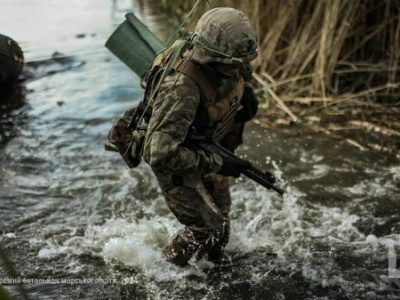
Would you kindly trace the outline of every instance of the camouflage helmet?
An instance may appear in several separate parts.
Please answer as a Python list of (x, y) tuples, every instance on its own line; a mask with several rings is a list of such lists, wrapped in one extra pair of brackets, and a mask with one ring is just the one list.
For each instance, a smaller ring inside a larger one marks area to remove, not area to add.
[(249, 18), (241, 11), (228, 7), (219, 7), (208, 11), (201, 17), (197, 24), (194, 32), (192, 36), (192, 43), (196, 46), (193, 55), (193, 59), (199, 63), (204, 64), (213, 62), (229, 64), (234, 64), (247, 62), (252, 60), (257, 57), (257, 40), (254, 28)]

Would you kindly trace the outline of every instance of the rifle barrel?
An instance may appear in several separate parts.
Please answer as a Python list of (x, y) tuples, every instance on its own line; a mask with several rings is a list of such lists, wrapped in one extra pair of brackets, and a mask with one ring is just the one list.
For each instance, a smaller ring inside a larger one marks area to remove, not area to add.
[(284, 194), (284, 190), (281, 189), (277, 187), (270, 183), (263, 173), (254, 168), (252, 169), (246, 169), (242, 171), (242, 175), (243, 174), (253, 180), (260, 184), (268, 189), (271, 189), (275, 191), (279, 194), (282, 195)]

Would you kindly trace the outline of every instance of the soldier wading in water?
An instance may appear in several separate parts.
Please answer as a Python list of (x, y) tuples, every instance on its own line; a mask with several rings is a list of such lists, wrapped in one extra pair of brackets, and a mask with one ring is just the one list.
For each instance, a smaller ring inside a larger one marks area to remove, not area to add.
[(248, 17), (242, 12), (232, 8), (224, 7), (210, 10), (203, 15), (198, 22), (193, 35), (199, 43), (192, 46), (174, 62), (171, 70), (162, 82), (154, 97), (150, 97), (156, 86), (163, 67), (170, 58), (166, 50), (156, 57), (148, 78), (146, 92), (147, 104), (153, 111), (148, 124), (144, 147), (143, 158), (151, 167), (158, 181), (170, 210), (185, 227), (163, 252), (167, 260), (181, 266), (186, 265), (190, 259), (199, 259), (203, 257), (216, 263), (221, 262), (229, 239), (230, 229), (229, 213), (231, 204), (228, 176), (237, 177), (241, 174), (228, 158), (195, 149), (195, 143), (188, 142), (190, 135), (202, 136), (233, 151), (241, 144), (244, 124), (256, 114), (258, 102), (251, 85), (251, 68), (249, 62), (257, 57), (257, 41), (255, 31)]

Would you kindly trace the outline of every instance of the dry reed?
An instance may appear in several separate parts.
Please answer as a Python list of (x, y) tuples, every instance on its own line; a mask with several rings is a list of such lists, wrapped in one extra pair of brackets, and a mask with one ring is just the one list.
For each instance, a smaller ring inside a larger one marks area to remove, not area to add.
[[(228, 5), (245, 11), (253, 20), (259, 36), (259, 56), (254, 64), (259, 84), (267, 86), (259, 90), (268, 89), (273, 92), (273, 97), (281, 108), (294, 118), (294, 113), (289, 113), (291, 105), (315, 105), (310, 111), (329, 109), (345, 103), (353, 105), (358, 104), (381, 104), (398, 106), (400, 94), (400, 1), (393, 0), (256, 0), (251, 2), (237, 1), (224, 1), (208, 0), (212, 6)], [(175, 1), (163, 0), (166, 6), (184, 12), (183, 5), (190, 7), (197, 1)]]
[[(362, 102), (387, 103), (396, 103), (400, 96), (400, 81), (399, 70), (400, 48), (400, 2), (390, 0), (329, 0), (325, 1), (313, 0), (282, 1), (274, 0), (265, 1), (258, 0), (255, 20), (258, 25), (260, 41), (260, 56), (257, 62), (256, 71), (263, 74), (268, 73), (274, 80), (268, 83), (284, 101), (315, 103), (322, 108), (355, 98)], [(384, 94), (376, 93), (386, 89)]]

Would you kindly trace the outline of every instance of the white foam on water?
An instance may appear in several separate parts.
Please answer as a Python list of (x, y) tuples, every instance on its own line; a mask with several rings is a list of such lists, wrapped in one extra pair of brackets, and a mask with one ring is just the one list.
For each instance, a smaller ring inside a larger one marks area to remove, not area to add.
[[(276, 169), (274, 173), (280, 181), (280, 186), (285, 186), (285, 193), (282, 198), (275, 192), (247, 180), (238, 181), (231, 189), (232, 200), (231, 217), (231, 238), (227, 248), (228, 252), (247, 254), (251, 257), (253, 251), (261, 250), (265, 253), (275, 252), (278, 256), (271, 268), (280, 269), (285, 272), (300, 272), (309, 281), (326, 287), (338, 285), (347, 292), (363, 289), (365, 284), (370, 284), (372, 289), (386, 289), (388, 282), (367, 282), (359, 283), (349, 280), (349, 274), (342, 274), (334, 258), (329, 255), (324, 257), (318, 256), (319, 247), (331, 248), (331, 254), (338, 249), (353, 252), (353, 256), (372, 259), (386, 255), (389, 245), (400, 246), (400, 235), (378, 237), (361, 233), (354, 224), (361, 218), (344, 208), (323, 206), (317, 203), (309, 203), (305, 201), (307, 196), (285, 181), (277, 164), (272, 162)], [(129, 267), (145, 276), (148, 280), (142, 283), (157, 296), (164, 295), (155, 282), (175, 281), (184, 287), (188, 283), (185, 279), (190, 276), (205, 277), (204, 269), (211, 267), (204, 260), (185, 268), (179, 268), (165, 261), (161, 252), (178, 231), (183, 227), (168, 210), (164, 198), (160, 195), (155, 199), (138, 204), (144, 212), (144, 217), (137, 219), (132, 211), (123, 217), (114, 217), (99, 225), (88, 225), (84, 237), (72, 237), (60, 245), (46, 241), (47, 245), (39, 251), (39, 258), (50, 258), (63, 254), (91, 253), (97, 255), (101, 255), (108, 264)], [(359, 195), (370, 190), (371, 181), (364, 181), (348, 189), (352, 194)], [(252, 280), (258, 282), (268, 275), (268, 268), (253, 265)], [(123, 197), (129, 193), (129, 189), (122, 189), (117, 195)], [(392, 173), (395, 177), (400, 169), (393, 169)], [(123, 181), (128, 180), (129, 175), (123, 174)], [(382, 190), (377, 190), (374, 195), (382, 195)], [(118, 200), (115, 194), (110, 201), (114, 202)], [(379, 180), (371, 182), (378, 188)], [(200, 283), (198, 289), (206, 287)], [(194, 283), (190, 282), (191, 289)]]
[(15, 233), (6, 233), (4, 234), (0, 237), (4, 238), (2, 237), (10, 239), (15, 239), (16, 237)]
[[(279, 265), (285, 271), (290, 272), (299, 268), (296, 262), (300, 262), (303, 277), (323, 286), (341, 285), (343, 289), (353, 290), (354, 284), (346, 280), (333, 259), (329, 257), (325, 258), (317, 257), (315, 253), (319, 247), (331, 247), (337, 244), (347, 245), (351, 248), (354, 243), (365, 243), (366, 239), (365, 235), (360, 232), (354, 224), (359, 220), (359, 216), (350, 213), (345, 209), (334, 207), (329, 207), (318, 204), (307, 205), (304, 201), (306, 196), (283, 180), (286, 192), (283, 197), (279, 197), (275, 192), (269, 191), (259, 186), (249, 183), (233, 186), (232, 191), (233, 204), (232, 209), (232, 224), (231, 239), (227, 249), (233, 251), (248, 253), (260, 249), (265, 249), (265, 253), (272, 252), (278, 254)], [(370, 248), (365, 255), (371, 255), (374, 250)], [(374, 242), (373, 237), (368, 237), (368, 243)], [(254, 276), (260, 275), (256, 271)]]
[(296, 177), (296, 181), (307, 180), (311, 180), (318, 179), (324, 177), (329, 173), (331, 169), (328, 165), (322, 164), (316, 164), (312, 166), (312, 170), (308, 173), (301, 174), (297, 179)]
[(320, 162), (324, 159), (324, 156), (315, 154), (314, 153), (310, 153), (306, 151), (302, 150), (300, 150), (300, 161), (304, 163), (309, 163), (314, 164)]
[[(232, 193), (234, 199), (232, 209), (234, 213), (237, 209), (237, 217), (232, 222), (232, 234), (230, 248), (238, 248), (242, 250), (249, 251), (267, 246), (271, 247), (279, 254), (284, 256), (293, 252), (297, 245), (306, 241), (311, 241), (316, 238), (329, 238), (341, 241), (351, 241), (355, 238), (359, 238), (363, 236), (353, 224), (360, 218), (338, 208), (332, 208), (316, 205), (312, 209), (303, 207), (303, 204), (299, 204), (298, 201), (303, 195), (296, 189), (288, 187), (282, 199), (273, 192), (267, 191), (255, 186), (255, 191), (244, 191), (241, 189)], [(304, 247), (298, 254), (300, 256), (306, 253), (306, 244)]]
[(47, 245), (43, 248), (39, 250), (38, 255), (39, 258), (46, 259), (50, 259), (55, 258), (59, 256), (67, 254), (71, 254), (74, 250), (67, 246), (61, 246), (47, 241)]
[[(328, 262), (324, 265), (320, 265), (313, 258), (313, 254), (310, 248), (317, 242), (323, 244), (365, 242), (366, 237), (358, 231), (354, 224), (360, 218), (339, 208), (322, 206), (315, 204), (311, 207), (304, 205), (304, 194), (284, 181), (276, 163), (277, 176), (285, 186), (286, 192), (282, 198), (274, 192), (248, 181), (240, 182), (232, 187), (232, 223), (231, 238), (226, 250), (238, 253), (249, 253), (253, 251), (262, 249), (268, 252), (275, 252), (282, 261), (303, 261), (302, 272), (306, 278), (326, 286), (337, 284), (347, 285), (340, 273), (332, 274), (326, 267), (331, 263), (334, 269), (333, 262)], [(182, 227), (170, 213), (167, 217), (160, 218), (157, 211), (165, 209), (165, 203), (161, 196), (153, 202), (145, 204), (143, 208), (147, 218), (140, 219), (135, 222), (116, 218), (108, 220), (103, 225), (91, 226), (87, 229), (85, 236), (86, 243), (98, 248), (105, 260), (111, 264), (118, 264), (140, 270), (145, 276), (159, 280), (178, 280), (190, 275), (205, 276), (199, 265), (184, 269), (178, 268), (164, 261), (161, 252), (173, 237)], [(288, 263), (284, 268), (296, 268)], [(254, 276), (260, 275), (254, 271)]]
[(104, 225), (90, 227), (86, 233), (87, 239), (101, 248), (101, 254), (107, 263), (126, 266), (138, 270), (147, 277), (161, 281), (170, 280), (179, 280), (187, 276), (192, 275), (200, 277), (206, 276), (201, 270), (194, 266), (184, 269), (165, 261), (163, 257), (162, 252), (172, 238), (183, 227), (172, 218), (160, 218), (156, 216), (150, 219), (145, 218), (137, 220), (137, 222), (130, 222), (124, 219), (110, 219)]
[(389, 190), (395, 190), (396, 186), (390, 181), (384, 181), (380, 178), (376, 178), (372, 180), (365, 180), (351, 187), (344, 188), (343, 190), (349, 194), (359, 196), (365, 196), (370, 198), (375, 197), (383, 197), (387, 196)]
[(392, 234), (390, 235), (384, 236), (379, 238), (374, 235), (368, 235), (366, 239), (365, 240), (365, 244), (375, 248), (376, 249), (381, 246), (387, 249), (391, 246), (400, 246), (400, 234)]
[(353, 196), (373, 198), (374, 197), (378, 198), (387, 197), (388, 193), (392, 193), (400, 188), (400, 166), (390, 168), (389, 172), (385, 172), (385, 178), (376, 173), (376, 171), (370, 171), (369, 173), (375, 174), (373, 179), (366, 179), (351, 187), (344, 188), (343, 190), (348, 194)]
[(392, 167), (390, 170), (390, 172), (393, 176), (393, 180), (398, 184), (400, 184), (400, 166), (396, 166), (398, 167)]

